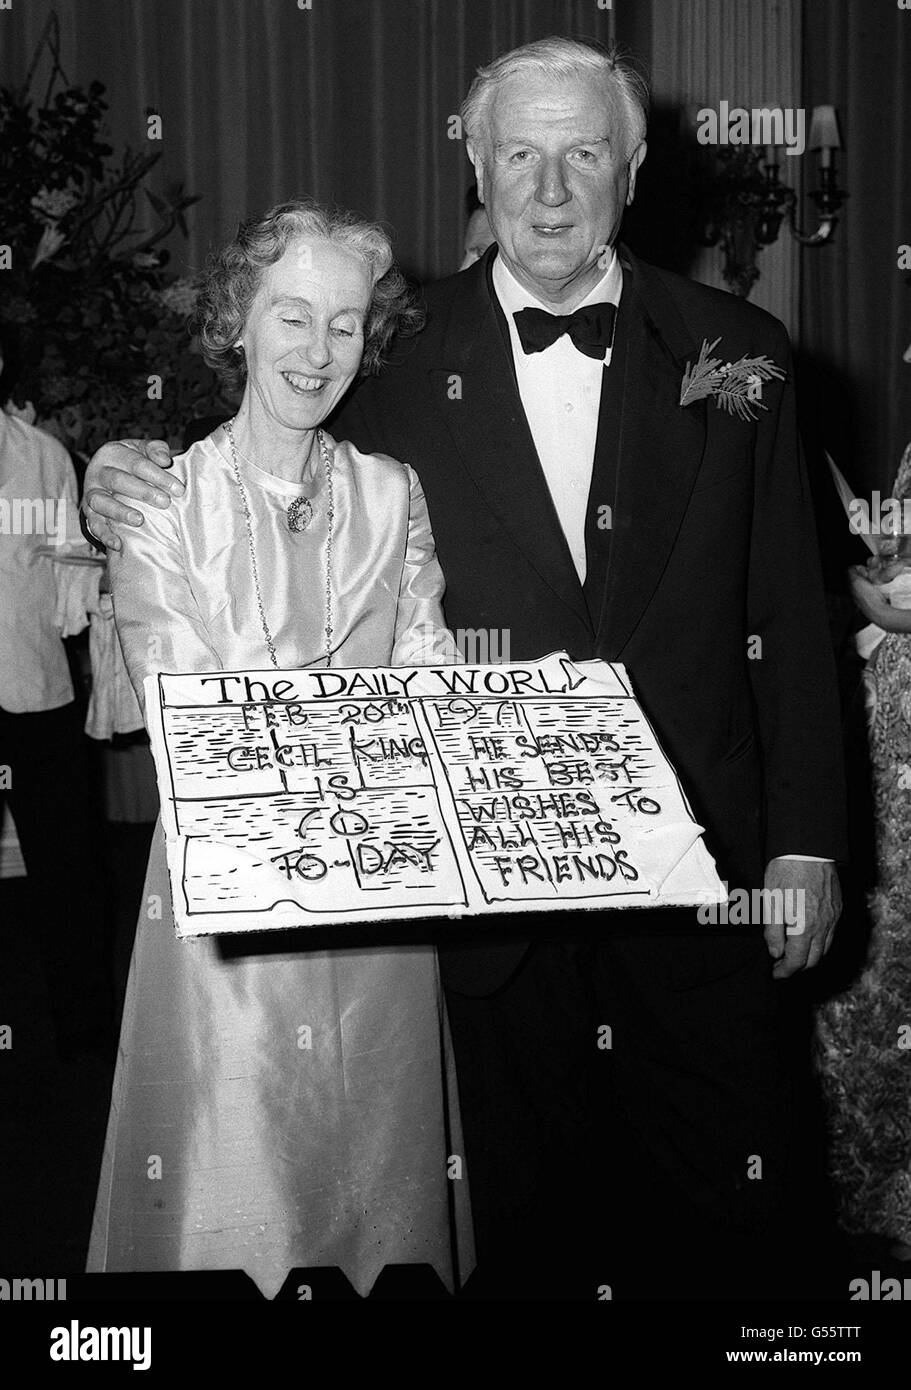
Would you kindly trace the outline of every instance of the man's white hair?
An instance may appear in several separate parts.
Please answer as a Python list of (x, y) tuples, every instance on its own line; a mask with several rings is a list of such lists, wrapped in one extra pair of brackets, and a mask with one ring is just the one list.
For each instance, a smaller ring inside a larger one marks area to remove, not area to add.
[(496, 58), (488, 65), (480, 68), (462, 105), (460, 114), (466, 138), (477, 147), (489, 139), (489, 108), (498, 86), (507, 78), (525, 72), (535, 72), (558, 79), (584, 72), (594, 72), (615, 83), (623, 98), (627, 119), (628, 146), (624, 157), (629, 158), (645, 138), (649, 100), (648, 86), (644, 77), (621, 50), (558, 36), (553, 36), (524, 45)]

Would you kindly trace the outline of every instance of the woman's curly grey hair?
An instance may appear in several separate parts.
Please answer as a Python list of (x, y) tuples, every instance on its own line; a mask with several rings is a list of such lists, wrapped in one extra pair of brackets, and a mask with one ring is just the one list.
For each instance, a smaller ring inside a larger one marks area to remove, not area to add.
[(417, 332), (425, 323), (417, 297), (394, 262), (390, 240), (380, 225), (362, 220), (352, 212), (326, 207), (307, 197), (282, 202), (263, 216), (241, 222), (234, 240), (210, 258), (197, 303), (195, 325), (205, 359), (231, 387), (241, 387), (247, 375), (243, 349), (237, 346), (265, 269), (279, 261), (291, 243), (300, 237), (322, 237), (364, 259), (371, 272), (373, 291), (365, 325), (365, 347), (358, 374), (367, 375), (379, 371), (394, 335)]

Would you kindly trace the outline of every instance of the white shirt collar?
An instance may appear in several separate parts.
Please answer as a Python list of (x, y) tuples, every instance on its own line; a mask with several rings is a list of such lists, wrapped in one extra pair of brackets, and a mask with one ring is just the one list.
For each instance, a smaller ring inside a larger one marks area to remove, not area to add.
[[(536, 307), (553, 314), (560, 311), (538, 299), (517, 280), (498, 253), (494, 259), (492, 269), (492, 282), (497, 297), (510, 322), (513, 314), (526, 307)], [(622, 287), (622, 270), (615, 250), (612, 246), (610, 262), (603, 274), (585, 297), (574, 309), (593, 303), (607, 301), (619, 304)]]

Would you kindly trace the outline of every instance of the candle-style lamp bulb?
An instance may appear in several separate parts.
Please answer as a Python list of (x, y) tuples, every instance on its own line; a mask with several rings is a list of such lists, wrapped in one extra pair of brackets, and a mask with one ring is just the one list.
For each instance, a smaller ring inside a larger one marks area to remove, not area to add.
[(821, 105), (813, 108), (808, 145), (810, 149), (820, 149), (820, 168), (832, 168), (834, 150), (842, 148), (842, 144), (835, 107), (831, 105)]

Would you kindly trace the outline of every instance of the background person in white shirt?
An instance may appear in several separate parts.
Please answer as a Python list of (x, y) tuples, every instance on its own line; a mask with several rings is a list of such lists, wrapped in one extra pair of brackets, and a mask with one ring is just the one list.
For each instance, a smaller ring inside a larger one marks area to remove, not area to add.
[[(54, 619), (59, 605), (52, 558), (41, 551), (64, 541), (68, 522), (77, 529), (78, 503), (76, 477), (67, 451), (55, 438), (0, 408), (0, 822), (5, 804), (10, 805), (27, 871), (35, 927), (40, 945), (58, 1055), (62, 1058), (90, 1051), (104, 1055), (109, 1045), (112, 1010), (98, 824), (90, 793), (86, 742), (63, 641)], [(0, 983), (0, 1010), (11, 981)], [(5, 405), (9, 389), (4, 382), (0, 395)], [(4, 368), (0, 345), (0, 377)]]

